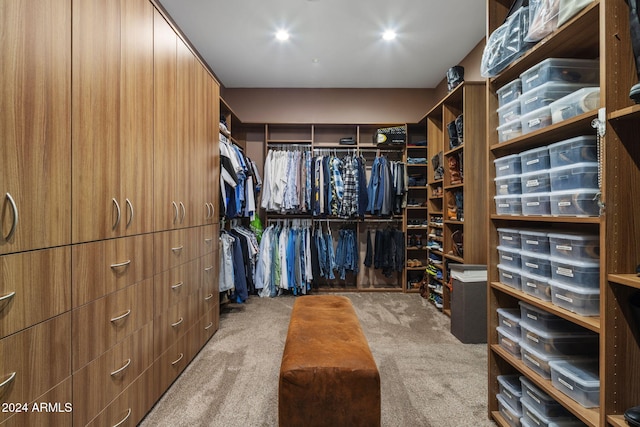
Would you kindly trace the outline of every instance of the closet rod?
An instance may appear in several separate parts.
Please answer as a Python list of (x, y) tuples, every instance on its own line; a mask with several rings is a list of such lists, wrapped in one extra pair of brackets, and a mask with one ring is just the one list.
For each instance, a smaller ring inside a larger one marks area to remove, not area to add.
[(311, 148), (311, 144), (268, 144), (268, 148), (296, 148), (300, 147), (305, 148)]
[(359, 148), (359, 151), (364, 152), (372, 152), (389, 153), (393, 153), (404, 154), (404, 153), (403, 149), (387, 149), (367, 148)]

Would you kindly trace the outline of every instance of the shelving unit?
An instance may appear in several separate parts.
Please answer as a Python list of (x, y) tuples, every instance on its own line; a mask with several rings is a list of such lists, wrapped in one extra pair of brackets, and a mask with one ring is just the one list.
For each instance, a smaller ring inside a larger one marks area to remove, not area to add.
[[(600, 106), (606, 113), (605, 135), (602, 140), (602, 164), (601, 198), (604, 208), (599, 217), (530, 217), (497, 215), (494, 204), (489, 205), (488, 225), (489, 233), (487, 251), (489, 255), (488, 279), (489, 415), (500, 425), (507, 425), (498, 412), (496, 396), (498, 390), (497, 375), (522, 373), (589, 426), (627, 426), (622, 415), (626, 409), (640, 404), (640, 325), (635, 325), (628, 298), (640, 290), (640, 279), (634, 272), (640, 261), (640, 213), (636, 207), (640, 194), (640, 145), (636, 142), (640, 130), (640, 107), (629, 100), (629, 89), (637, 82), (636, 71), (629, 35), (628, 17), (629, 9), (624, 0), (595, 0), (557, 30), (542, 40), (496, 77), (489, 79), (487, 90), (487, 138), (489, 145), (489, 165), (496, 158), (581, 135), (595, 135), (591, 122), (599, 117), (596, 110), (499, 144), (496, 129), (498, 123), (496, 90), (532, 66), (547, 58), (600, 58)], [(540, 226), (557, 231), (576, 231), (599, 234), (600, 241), (600, 316), (587, 317), (578, 315), (500, 283), (498, 274), (497, 231), (498, 227), (527, 228)], [(498, 321), (496, 309), (500, 307), (517, 307), (519, 301), (524, 301), (599, 334), (600, 406), (594, 409), (586, 409), (556, 389), (548, 380), (544, 380), (497, 344), (496, 328)], [(508, 0), (488, 0), (488, 35), (502, 23), (512, 2)], [(487, 183), (490, 198), (495, 194), (494, 171), (490, 168)]]
[[(485, 135), (486, 88), (484, 83), (472, 82), (464, 82), (451, 91), (426, 114), (427, 135), (429, 143), (428, 156), (428, 242), (428, 257), (441, 260), (440, 264), (434, 265), (431, 269), (431, 276), (433, 293), (430, 300), (446, 314), (450, 315), (450, 294), (448, 265), (452, 263), (486, 264), (486, 254), (484, 247), (486, 236), (486, 194), (483, 184), (485, 179), (487, 150)], [(450, 144), (448, 125), (462, 115), (463, 119), (462, 143)], [(457, 162), (460, 173), (452, 175), (449, 165)], [(462, 244), (458, 248), (454, 246), (454, 239)], [(473, 214), (464, 217), (464, 210)], [(438, 163), (442, 169), (436, 174)], [(442, 161), (434, 162), (434, 158), (438, 158)]]

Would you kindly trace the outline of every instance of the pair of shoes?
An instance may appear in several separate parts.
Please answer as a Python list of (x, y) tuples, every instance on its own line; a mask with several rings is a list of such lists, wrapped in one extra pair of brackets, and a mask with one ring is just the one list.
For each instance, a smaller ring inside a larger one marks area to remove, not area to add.
[(442, 264), (442, 259), (435, 254), (433, 253), (429, 253), (429, 261), (434, 264)]
[(408, 267), (420, 267), (424, 264), (418, 259), (408, 259), (407, 262)]

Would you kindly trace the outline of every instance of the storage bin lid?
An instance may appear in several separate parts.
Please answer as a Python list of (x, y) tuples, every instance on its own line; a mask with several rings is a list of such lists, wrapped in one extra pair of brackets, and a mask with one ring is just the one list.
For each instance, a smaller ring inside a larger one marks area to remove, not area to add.
[[(550, 258), (550, 256), (546, 254), (542, 253), (526, 251), (527, 250), (521, 250), (520, 254), (524, 257), (529, 257), (539, 259), (539, 260), (548, 262)], [(538, 195), (543, 193), (535, 193), (538, 194)]]
[(540, 282), (547, 283), (550, 279), (547, 277), (534, 274), (523, 270), (520, 275), (526, 278)]
[(596, 146), (597, 142), (597, 137), (590, 135), (583, 135), (585, 136), (580, 136), (561, 141), (548, 145), (548, 148), (550, 151), (559, 149), (566, 145), (568, 146), (577, 145)]
[[(552, 354), (539, 351), (535, 349), (530, 346), (523, 340), (520, 342), (520, 346), (523, 351), (530, 354), (537, 359), (544, 361), (546, 363), (553, 360), (561, 360), (566, 359), (572, 357), (567, 355), (557, 354)], [(524, 354), (522, 357), (524, 361), (526, 356)]]
[(546, 340), (562, 339), (567, 340), (574, 338), (579, 341), (581, 341), (592, 339), (597, 341), (599, 335), (585, 329), (581, 330), (573, 330), (569, 331), (557, 330), (546, 330), (538, 328), (530, 324), (521, 323), (521, 326), (523, 333), (530, 332)]
[(507, 175), (499, 177), (494, 178), (494, 181), (510, 180), (510, 179), (519, 181), (521, 176), (520, 174), (509, 174), (511, 175)]
[(576, 420), (575, 418), (568, 415), (568, 414), (560, 417), (548, 418), (535, 409), (535, 407), (526, 401), (522, 401), (523, 409), (523, 414), (527, 414), (529, 417), (534, 419), (534, 423), (537, 419), (538, 422), (535, 423), (536, 426), (539, 425), (549, 426), (552, 421), (555, 423), (560, 423), (559, 426), (566, 426), (562, 422), (569, 421), (573, 424)]
[(501, 375), (497, 376), (497, 379), (500, 384), (515, 396), (519, 398), (522, 394), (521, 385), (518, 374), (512, 375)]
[(586, 261), (576, 260), (554, 256), (550, 256), (549, 259), (552, 264), (556, 264), (569, 265), (574, 267), (586, 269), (587, 268), (599, 268), (600, 265), (599, 260), (595, 261)]
[[(502, 162), (510, 160), (515, 160), (517, 157), (519, 160), (519, 155), (517, 154), (512, 154), (510, 155), (505, 156), (498, 158), (497, 157), (494, 161), (494, 163)], [(512, 122), (508, 123), (511, 124), (511, 123)]]
[(594, 68), (599, 67), (599, 61), (596, 59), (585, 59), (563, 58), (546, 58), (546, 59), (531, 67), (521, 74), (520, 75), (520, 80), (524, 76), (546, 66), (567, 67), (573, 67)]
[[(515, 128), (521, 128), (521, 121), (519, 120), (513, 120), (495, 128), (499, 131), (502, 131), (506, 129)], [(515, 156), (519, 156), (516, 153)]]
[[(546, 105), (541, 107), (522, 115), (521, 116), (521, 123), (525, 123), (532, 118), (538, 117), (542, 117), (551, 116), (551, 110), (549, 105)], [(514, 122), (509, 122), (506, 124), (510, 124)]]
[[(595, 82), (594, 84), (584, 87), (573, 92), (563, 97), (552, 102), (550, 105), (552, 109), (561, 108), (561, 106), (568, 105), (592, 93), (600, 93), (600, 86), (595, 86)], [(597, 109), (597, 105), (594, 105), (596, 100), (599, 104), (599, 97), (593, 96), (589, 98), (583, 98), (583, 105), (579, 106), (585, 111), (589, 111)]]
[(528, 378), (524, 376), (520, 376), (520, 380), (523, 387), (529, 389), (535, 394), (537, 399), (539, 399), (544, 402), (545, 405), (554, 404), (558, 404), (558, 402), (545, 392), (541, 390), (538, 386), (534, 385)]
[(513, 195), (498, 195), (494, 196), (494, 199), (502, 200), (509, 199), (514, 199), (517, 201), (519, 201), (521, 195), (517, 194)]
[(516, 98), (516, 99), (505, 104), (497, 109), (497, 113), (499, 114), (506, 110), (508, 110), (516, 106), (518, 106), (518, 108), (520, 104), (519, 99)]
[(500, 227), (502, 228), (497, 228), (497, 231), (500, 233), (506, 233), (519, 234), (521, 230), (517, 229), (508, 228), (504, 228)]
[(519, 231), (522, 237), (523, 236), (528, 235), (533, 236), (542, 237), (546, 237), (548, 236), (548, 232), (543, 231), (531, 230), (521, 230)]
[(522, 272), (520, 269), (509, 266), (508, 265), (498, 264), (497, 267), (500, 271), (503, 271), (514, 274), (521, 274)]
[(546, 146), (541, 146), (543, 147), (538, 147), (533, 149), (527, 150), (520, 153), (519, 154), (521, 157), (531, 155), (533, 155), (537, 153), (542, 152), (548, 151), (548, 147)]
[(521, 343), (521, 337), (516, 335), (514, 335), (511, 333), (506, 329), (500, 326), (496, 327), (496, 329), (499, 334), (517, 343)]
[(592, 389), (600, 387), (598, 359), (581, 359), (579, 360), (574, 360), (550, 361), (549, 366), (559, 374), (571, 379), (572, 380), (583, 389)]
[(575, 163), (559, 166), (549, 169), (550, 173), (560, 173), (564, 171), (573, 169), (582, 168), (588, 169), (589, 168), (593, 168), (598, 169), (598, 162), (581, 162), (579, 163)]
[(571, 292), (575, 294), (580, 294), (586, 296), (592, 296), (600, 294), (600, 288), (591, 288), (579, 286), (574, 285), (550, 279), (548, 284), (553, 288), (557, 288)]
[(526, 193), (521, 195), (522, 200), (527, 199), (542, 199), (544, 198), (549, 199), (551, 194), (551, 192), (538, 192), (534, 193)]
[(506, 91), (513, 88), (515, 86), (521, 86), (521, 78), (517, 78), (497, 89), (496, 92), (497, 94), (501, 94)]
[(570, 232), (558, 233), (550, 232), (547, 236), (551, 239), (564, 239), (569, 240), (588, 241), (592, 241), (594, 240), (599, 241), (599, 235), (592, 235), (576, 232)]
[(551, 169), (543, 169), (541, 170), (533, 171), (520, 174), (521, 179), (522, 178), (525, 178), (533, 176), (542, 175), (546, 175), (548, 176)]
[(600, 192), (600, 190), (599, 189), (589, 188), (584, 188), (580, 189), (575, 189), (555, 191), (551, 194), (555, 196), (555, 195), (560, 196), (573, 194), (580, 195), (585, 195), (591, 197), (595, 196), (596, 194)]
[(499, 308), (495, 310), (498, 314), (510, 320), (515, 324), (519, 324), (520, 320), (520, 312), (518, 308), (509, 309), (503, 308)]
[(496, 249), (499, 251), (509, 252), (518, 255), (521, 253), (521, 250), (517, 248), (508, 247), (508, 246), (499, 245)]
[(502, 406), (507, 410), (514, 416), (519, 419), (522, 415), (522, 413), (511, 406), (511, 404), (510, 406), (502, 395), (498, 393), (496, 397)]

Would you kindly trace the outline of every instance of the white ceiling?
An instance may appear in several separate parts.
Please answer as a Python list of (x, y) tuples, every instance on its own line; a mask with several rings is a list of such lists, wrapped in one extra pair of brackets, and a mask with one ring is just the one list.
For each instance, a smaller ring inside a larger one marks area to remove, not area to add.
[[(458, 64), (485, 35), (486, 0), (159, 0), (212, 69), (226, 88), (433, 88), (445, 77), (447, 68)], [(292, 37), (286, 42), (278, 42), (273, 35), (280, 28), (288, 29)], [(382, 31), (390, 28), (397, 32), (397, 38), (390, 43), (381, 39)]]

